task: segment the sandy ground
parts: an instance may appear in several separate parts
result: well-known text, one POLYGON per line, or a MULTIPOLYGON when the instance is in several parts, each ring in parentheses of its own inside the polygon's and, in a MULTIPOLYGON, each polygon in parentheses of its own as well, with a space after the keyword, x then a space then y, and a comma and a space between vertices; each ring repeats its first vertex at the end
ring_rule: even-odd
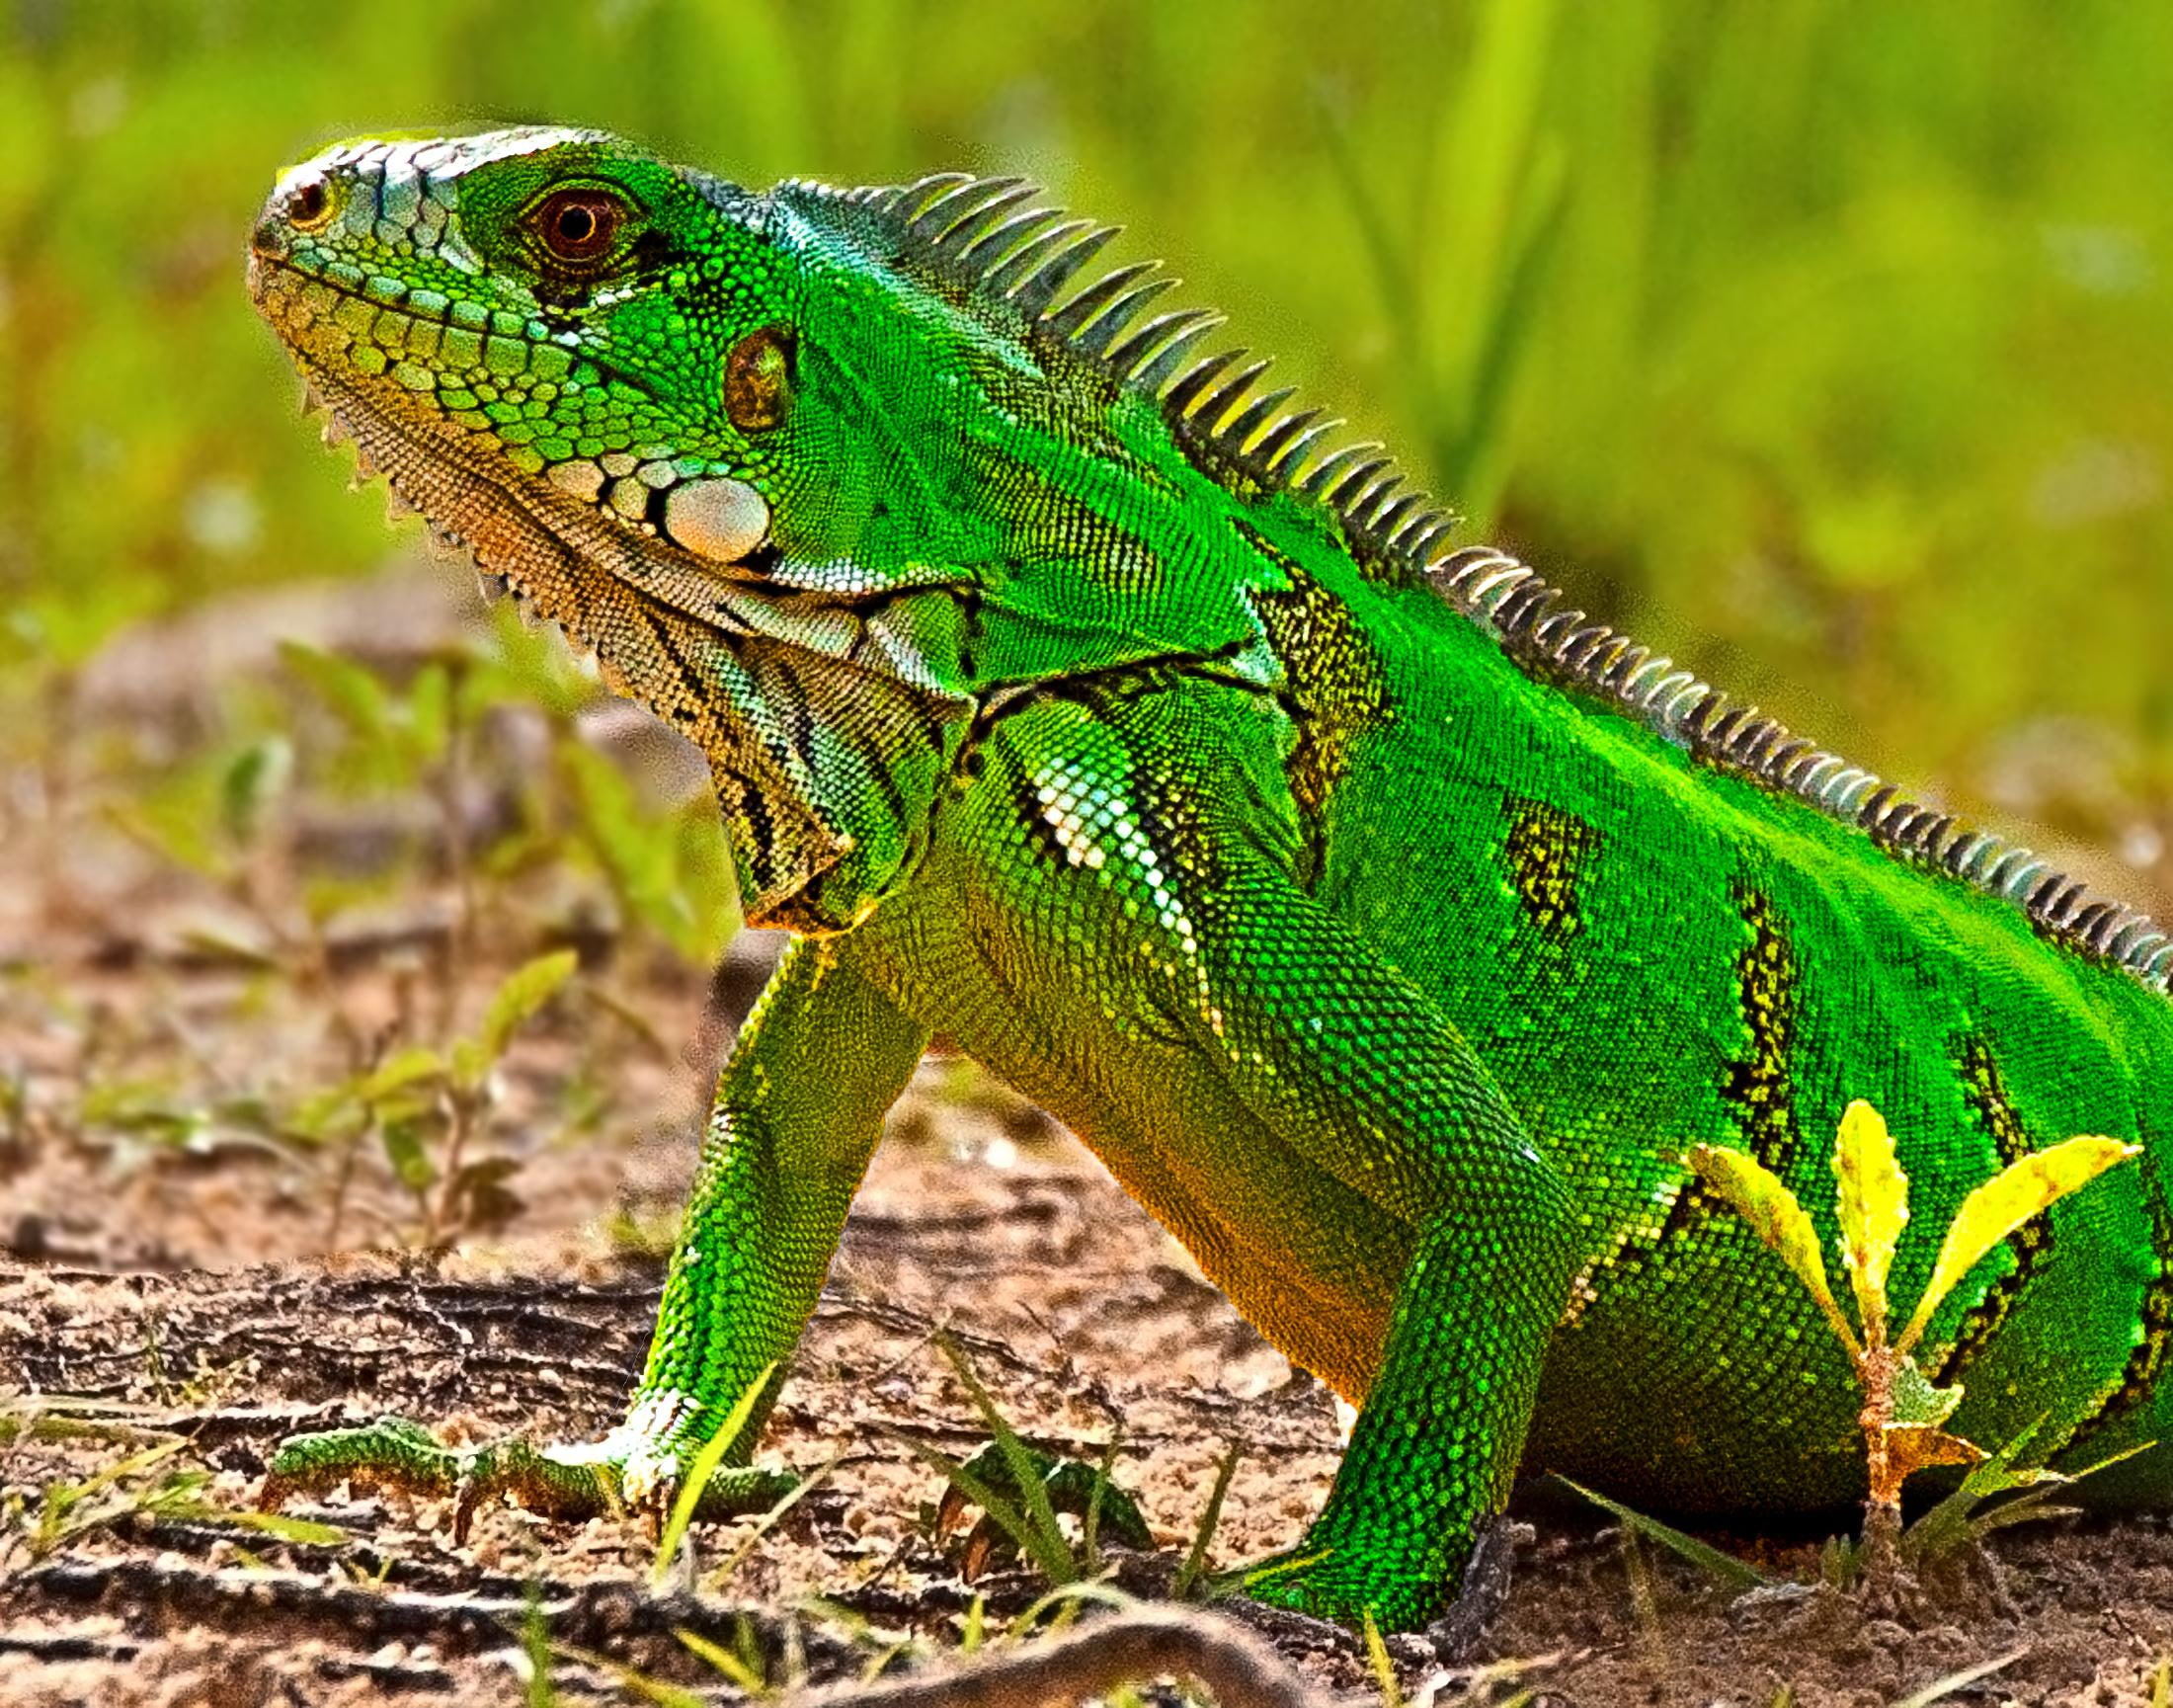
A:
MULTIPOLYGON (((1014 1613, 1042 1586, 1022 1570, 967 1586, 927 1519, 941 1487, 904 1442, 964 1454, 986 1435, 930 1336, 948 1329, 1011 1421, 1039 1445, 1091 1457, 1119 1438, 1118 1479, 1138 1495, 1157 1535, 1155 1554, 1121 1562, 1119 1581, 1152 1590, 1194 1535, 1216 1465, 1231 1445, 1242 1453, 1211 1556, 1228 1565, 1293 1541, 1332 1475, 1338 1436, 1328 1396, 1252 1335, 1151 1222, 1068 1141, 1018 1142, 975 1109, 945 1133, 912 1109, 875 1169, 783 1399, 763 1461, 806 1470, 837 1460, 817 1492, 742 1556, 748 1523, 695 1526, 694 1572, 653 1588, 648 1532, 630 1519, 565 1524, 499 1507, 457 1545, 438 1505, 386 1496, 300 1504, 297 1513, 341 1526, 337 1543, 290 1543, 138 1509, 36 1547, 40 1502, 139 1449, 129 1439, 20 1438, 0 1460, 13 1525, 0 1575, 0 1702, 524 1701, 521 1624, 531 1593, 554 1644, 560 1700, 633 1700, 594 1654, 684 1686, 733 1693, 673 1635, 684 1627, 759 1651, 772 1677, 850 1678, 902 1641, 898 1667, 954 1646, 975 1587, 1014 1613)), ((103 1402, 73 1416, 187 1437, 175 1460, 121 1486, 140 1487, 182 1464, 209 1471, 205 1500, 247 1505, 280 1434, 399 1411, 467 1436, 587 1434, 609 1424, 641 1357, 656 1293, 657 1267, 575 1233, 494 1248, 132 1273, 58 1261, 0 1270, 0 1368, 19 1419, 36 1399, 103 1402)), ((1519 1685, 1570 1702, 1887 1702, 1971 1667, 2013 1657, 1958 1700, 2068 1703, 2147 1701, 2151 1669, 2173 1646, 2173 1536, 2160 1521, 2048 1524, 2001 1542, 2002 1593, 1980 1578, 1905 1621, 1879 1619, 1832 1591, 1728 1605, 1677 1563, 1543 1494, 1522 1504, 1535 1527, 1504 1612, 1444 1698, 1505 1699, 1519 1685), (1471 1666, 1509 1663, 1473 1685, 1471 1666)), ((1325 1689, 1371 1689, 1358 1644, 1272 1632, 1325 1689)), ((1815 1539, 1723 1538, 1782 1574, 1815 1578, 1815 1539)), ((184 1229, 201 1218, 182 1202, 213 1181, 172 1181, 164 1198, 184 1229)), ((1437 1669, 1414 1644, 1397 1652, 1411 1686, 1437 1669)), ((223 1215, 247 1213, 220 1181, 223 1215)))

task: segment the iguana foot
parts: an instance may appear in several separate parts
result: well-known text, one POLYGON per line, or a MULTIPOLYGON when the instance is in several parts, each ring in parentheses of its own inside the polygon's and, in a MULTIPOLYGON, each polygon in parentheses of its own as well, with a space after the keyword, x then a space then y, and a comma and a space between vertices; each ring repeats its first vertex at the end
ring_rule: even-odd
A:
MULTIPOLYGON (((547 1517, 577 1519, 629 1510, 645 1513, 655 1529, 676 1500, 682 1477, 702 1443, 685 1428, 684 1408, 664 1400, 644 1401, 622 1424, 599 1441, 538 1447, 515 1437, 471 1447, 445 1447, 420 1424, 392 1416, 365 1426, 292 1435, 282 1442, 273 1458, 259 1504, 273 1509, 296 1495, 320 1493, 344 1481, 359 1490, 393 1490, 429 1498, 450 1498, 453 1540, 464 1543, 477 1510, 487 1502, 503 1498, 547 1517)), ((695 1509, 695 1516, 716 1519, 767 1508, 797 1486, 794 1477, 746 1467, 722 1467, 711 1474, 695 1509)))
POLYGON ((1529 1528, 1498 1516, 1481 1526, 1456 1596, 1444 1607, 1444 1586, 1438 1581, 1368 1566, 1361 1556, 1306 1546, 1227 1575, 1218 1581, 1216 1587, 1277 1608, 1359 1628, 1369 1613, 1381 1632, 1422 1632, 1445 1662, 1466 1655, 1505 1602, 1516 1544, 1532 1537, 1529 1528))
MULTIPOLYGON (((1141 1550, 1153 1548, 1155 1539, 1135 1499, 1104 1474, 1100 1466, 1026 1449, 1052 1511, 1071 1514, 1085 1524, 1092 1512, 1096 1537, 1141 1550)), ((1018 1552, 1014 1539, 985 1511, 967 1534, 960 1559, 960 1575, 969 1583, 1018 1552)), ((1008 1454, 992 1442, 963 1463, 964 1471, 1015 1509, 1023 1505, 1023 1494, 1014 1475, 1008 1454)), ((936 1512, 936 1528, 944 1535, 958 1528, 973 1502, 955 1483, 946 1489, 936 1512)))

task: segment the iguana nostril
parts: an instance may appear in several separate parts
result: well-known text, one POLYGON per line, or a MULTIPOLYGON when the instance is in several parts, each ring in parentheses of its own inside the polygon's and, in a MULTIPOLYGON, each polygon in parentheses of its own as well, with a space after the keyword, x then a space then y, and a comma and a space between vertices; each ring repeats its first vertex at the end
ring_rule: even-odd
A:
POLYGON ((283 212, 288 223, 298 230, 310 230, 323 223, 331 211, 331 198, 323 180, 313 178, 296 185, 287 194, 284 200, 283 212))

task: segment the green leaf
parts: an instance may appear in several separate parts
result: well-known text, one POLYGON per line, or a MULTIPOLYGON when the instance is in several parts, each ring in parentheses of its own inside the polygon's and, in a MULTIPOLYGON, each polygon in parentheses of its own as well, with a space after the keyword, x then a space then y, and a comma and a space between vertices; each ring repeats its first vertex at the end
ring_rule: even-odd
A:
POLYGON ((388 738, 394 720, 393 701, 380 678, 353 660, 291 640, 281 644, 281 659, 293 674, 314 691, 322 701, 355 739, 366 745, 379 745, 388 738))
POLYGON ((1829 1287, 1815 1227, 1785 1181, 1744 1152, 1700 1143, 1689 1150, 1686 1161, 1708 1187, 1740 1215, 1761 1241, 1782 1258, 1820 1308, 1836 1336, 1854 1355, 1859 1349, 1855 1335, 1840 1312, 1829 1287))
POLYGON ((1769 1580, 1750 1565, 1645 1514, 1557 1474, 1556 1480, 1612 1515, 1629 1528, 1697 1567, 1722 1587, 1737 1593, 1762 1586, 1769 1580))
POLYGON ((1945 1423, 1962 1402, 1966 1389, 1959 1383, 1946 1387, 1934 1386, 1913 1360, 1903 1356, 1896 1367, 1892 1390, 1892 1423, 1897 1425, 1918 1425, 1935 1426, 1945 1423))
POLYGON ((439 1052, 425 1046, 412 1046, 396 1052, 353 1084, 349 1094, 354 1100, 367 1103, 381 1101, 420 1083, 443 1075, 445 1071, 445 1062, 439 1052))
POLYGON ((652 1569, 652 1583, 661 1585, 677 1553, 704 1490, 739 1436, 763 1395, 776 1366, 773 1360, 759 1369, 731 1407, 715 1433, 703 1444, 686 1471, 658 1545, 652 1569))
POLYGON ((1860 1098, 1849 1103, 1839 1125, 1833 1159, 1844 1266, 1848 1271, 1867 1342, 1883 1343, 1888 1313, 1887 1283, 1899 1236, 1907 1221, 1907 1177, 1899 1168, 1891 1134, 1882 1115, 1860 1098))
POLYGON ((1895 1347, 1904 1351, 1913 1345, 1950 1290, 1999 1242, 2053 1202, 2139 1152, 2139 1147, 2106 1137, 2080 1136, 2020 1159, 1969 1194, 1948 1231, 1930 1280, 1895 1347))
POLYGON ((292 749, 282 736, 268 736, 240 750, 220 776, 220 819, 227 838, 238 847, 246 847, 254 841, 270 803, 279 793, 291 770, 292 749))
POLYGON ((420 1196, 438 1179, 438 1171, 428 1154, 422 1138, 419 1123, 408 1121, 390 1121, 380 1128, 381 1144, 395 1176, 406 1188, 420 1196))
POLYGON ((575 972, 579 957, 574 950, 559 950, 532 959, 512 973, 497 990, 474 1036, 454 1048, 454 1072, 465 1088, 476 1089, 503 1055, 514 1033, 545 1006, 575 972))

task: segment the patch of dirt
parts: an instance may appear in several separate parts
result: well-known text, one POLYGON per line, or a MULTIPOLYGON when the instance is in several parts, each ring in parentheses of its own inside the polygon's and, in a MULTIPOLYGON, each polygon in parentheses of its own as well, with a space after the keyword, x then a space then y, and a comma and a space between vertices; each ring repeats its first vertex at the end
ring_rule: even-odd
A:
MULTIPOLYGON (((1039 1445, 1091 1456, 1120 1434, 1119 1477, 1140 1496, 1160 1545, 1119 1572, 1139 1588, 1163 1584, 1191 1537, 1226 1443, 1243 1453, 1213 1552, 1226 1565, 1292 1542, 1326 1492, 1339 1444, 1330 1401, 1247 1329, 1091 1161, 1067 1145, 954 1160, 937 1144, 898 1142, 881 1156, 780 1404, 764 1461, 808 1469, 843 1455, 819 1491, 700 1596, 650 1587, 651 1540, 634 1521, 550 1522, 508 1507, 486 1511, 458 1545, 438 1503, 336 1498, 295 1509, 347 1529, 337 1545, 293 1544, 142 1513, 69 1537, 35 1560, 18 1544, 0 1586, 0 1701, 31 1704, 522 1699, 523 1611, 532 1596, 551 1639, 690 1688, 719 1685, 673 1634, 686 1628, 821 1681, 852 1677, 897 1640, 950 1649, 973 1593, 926 1532, 937 1485, 901 1440, 964 1455, 984 1439, 971 1401, 929 1341, 947 1326, 1006 1415, 1039 1445)), ((247 1505, 280 1435, 399 1411, 467 1434, 589 1435, 612 1423, 647 1343, 657 1274, 580 1240, 533 1248, 149 1275, 25 1265, 0 1273, 0 1365, 11 1393, 103 1399, 130 1424, 185 1431, 222 1504, 247 1505)), ((1964 1590, 1953 1615, 1888 1622, 1830 1591, 1724 1605, 1677 1562, 1640 1550, 1644 1590, 1615 1529, 1543 1499, 1506 1607, 1445 1700, 1485 1662, 1514 1662, 1477 1699, 1518 1683, 1575 1703, 1724 1702, 1879 1704, 2003 1655, 2015 1658, 1958 1699, 2072 1704, 2147 1701, 2150 1670, 2173 1645, 2173 1536, 2158 1519, 2045 1525, 2002 1541, 2005 1613, 1983 1584, 1964 1590)), ((22 1439, 0 1461, 8 1497, 30 1503, 130 1450, 110 1440, 22 1439)), ((1356 1640, 1269 1629, 1322 1686, 1370 1689, 1356 1640)), ((562 1657, 555 1678, 564 1701, 623 1699, 607 1667, 562 1657)), ((746 1521, 694 1527, 700 1573, 734 1558, 752 1526, 746 1521)), ((982 1584, 994 1608, 1016 1612, 1039 1586, 1016 1571, 982 1584)), ((1812 1579, 1815 1544, 1763 1547, 1769 1567, 1812 1579)), ((1435 1670, 1418 1645, 1398 1645, 1410 1684, 1435 1670)))

